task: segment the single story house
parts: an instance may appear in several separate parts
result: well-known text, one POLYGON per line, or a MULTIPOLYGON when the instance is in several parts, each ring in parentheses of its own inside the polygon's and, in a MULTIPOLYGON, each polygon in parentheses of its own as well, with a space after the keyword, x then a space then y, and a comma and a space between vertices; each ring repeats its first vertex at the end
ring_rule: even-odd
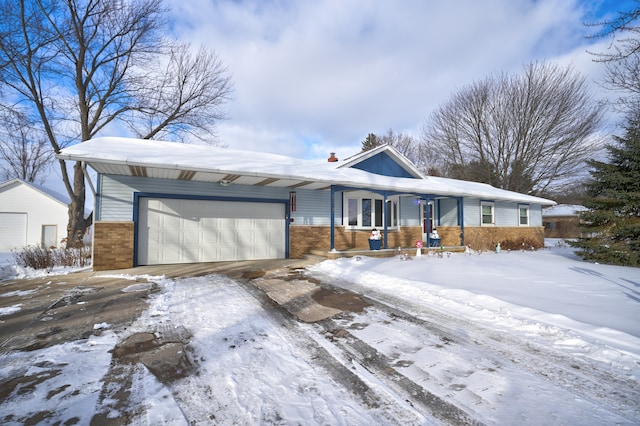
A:
POLYGON ((65 197, 49 189, 18 179, 13 179, 0 184, 0 250, 11 250, 23 248, 27 246, 60 247, 63 239, 67 237, 68 211, 68 202, 65 197))
POLYGON ((438 245, 492 248, 499 242, 522 241, 539 247, 543 245, 542 207, 556 204, 550 200, 503 190, 484 184, 423 175, 410 161, 393 148, 385 145, 340 161, 332 154, 327 161, 298 159, 280 155, 198 145, 111 137, 95 139, 63 149, 57 158, 82 162, 97 171, 93 239, 94 270, 126 268, 139 265, 302 257, 313 250, 336 251, 367 248, 372 229, 381 230, 383 248, 414 247, 418 240, 432 246, 430 233, 436 227, 440 237, 438 245))
POLYGON ((580 227, 580 213, 587 210, 583 205, 559 204, 552 206, 543 208, 542 214, 543 218, 543 225, 545 229, 545 238, 580 238, 582 235, 580 227))

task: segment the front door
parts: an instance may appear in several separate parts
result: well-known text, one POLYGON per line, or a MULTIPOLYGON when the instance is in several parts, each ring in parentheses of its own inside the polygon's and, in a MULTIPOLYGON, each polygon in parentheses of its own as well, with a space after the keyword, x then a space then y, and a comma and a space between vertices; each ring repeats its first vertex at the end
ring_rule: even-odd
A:
POLYGON ((434 228, 435 224, 434 213, 434 205, 433 201, 428 202, 422 201, 420 205, 420 212, 422 219, 422 240, 426 242, 428 234, 431 233, 434 228), (428 211, 426 207, 426 206, 428 206, 428 211))

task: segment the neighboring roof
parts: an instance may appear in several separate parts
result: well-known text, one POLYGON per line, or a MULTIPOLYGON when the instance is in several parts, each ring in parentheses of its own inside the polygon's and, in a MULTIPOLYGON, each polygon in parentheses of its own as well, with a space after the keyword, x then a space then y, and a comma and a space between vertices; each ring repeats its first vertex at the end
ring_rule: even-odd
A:
POLYGON ((580 213, 587 210, 587 208, 583 206, 579 205, 559 204, 554 206, 543 209, 542 214, 543 217, 559 217, 576 216, 580 213))
POLYGON ((355 155, 344 160, 338 167, 341 168, 359 168, 358 165, 377 156, 385 154, 387 155, 404 169, 407 173, 409 175, 419 179, 424 179, 425 177, 417 168, 415 165, 396 149, 390 145, 385 144, 372 149, 355 155))
POLYGON ((374 174, 348 167, 342 167, 343 163, 323 160, 307 160, 273 154, 199 145, 113 137, 104 137, 90 140, 64 149, 56 157, 60 159, 86 162, 99 173, 108 174, 212 182, 226 181, 237 184, 318 190, 328 190, 333 185, 391 191, 410 194, 462 197, 475 197, 484 199, 505 200, 546 205, 554 205, 554 201, 504 190, 480 183, 428 176, 421 179, 388 177, 374 174))
POLYGON ((35 184, 31 182, 28 182, 18 178, 15 178, 10 180, 0 183, 0 191, 4 189, 18 184, 22 184, 27 186, 44 195, 62 204, 66 207, 69 203, 69 197, 61 194, 55 191, 40 185, 35 184))

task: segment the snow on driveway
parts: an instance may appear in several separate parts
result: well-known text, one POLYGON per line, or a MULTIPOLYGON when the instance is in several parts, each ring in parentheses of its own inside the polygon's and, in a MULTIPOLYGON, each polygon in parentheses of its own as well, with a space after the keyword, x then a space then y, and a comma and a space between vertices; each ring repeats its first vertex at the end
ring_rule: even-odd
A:
MULTIPOLYGON (((156 278, 161 292, 152 296, 148 310, 127 330, 105 328, 100 336, 30 352, 0 354, 0 423, 20 424, 37 419, 46 424, 89 424, 95 412, 104 408, 100 395, 111 360, 110 352, 116 342, 133 333, 182 326, 192 334, 188 351, 199 373, 166 385, 139 364, 135 369, 129 410, 135 406, 133 424, 312 424, 351 425, 396 424, 408 425, 448 423, 437 413, 430 413, 406 388, 462 410, 478 423, 539 425, 639 424, 640 330, 640 269, 590 264, 575 259, 570 249, 555 246, 536 252, 457 254, 441 258, 424 256, 412 260, 359 258, 325 261, 308 269, 311 276, 370 297, 372 305, 360 313, 347 313, 319 324, 302 324, 261 302, 245 285, 219 275, 176 280, 156 278), (10 388, 6 380, 17 375, 33 379, 10 388), (367 389, 349 387, 351 374, 367 389)), ((124 414, 113 408, 109 415, 115 420, 124 414)))

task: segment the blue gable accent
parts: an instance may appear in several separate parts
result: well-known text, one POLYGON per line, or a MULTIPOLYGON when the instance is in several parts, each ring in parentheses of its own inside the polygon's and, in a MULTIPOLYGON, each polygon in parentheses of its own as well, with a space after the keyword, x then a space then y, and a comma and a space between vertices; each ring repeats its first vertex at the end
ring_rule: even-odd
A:
POLYGON ((413 178, 415 177, 402 167, 402 165, 393 160, 387 153, 381 152, 350 167, 372 173, 385 176, 407 178, 413 178))

